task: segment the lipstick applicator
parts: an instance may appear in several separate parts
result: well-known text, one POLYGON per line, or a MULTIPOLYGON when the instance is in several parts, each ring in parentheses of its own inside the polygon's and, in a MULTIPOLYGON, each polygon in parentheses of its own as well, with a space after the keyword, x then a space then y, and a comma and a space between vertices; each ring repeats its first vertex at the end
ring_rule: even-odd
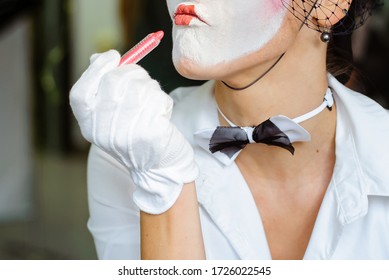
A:
POLYGON ((123 55, 122 57, 119 65, 137 63, 147 55, 159 45, 164 35, 164 31, 158 31, 156 32, 148 35, 136 45, 123 55))

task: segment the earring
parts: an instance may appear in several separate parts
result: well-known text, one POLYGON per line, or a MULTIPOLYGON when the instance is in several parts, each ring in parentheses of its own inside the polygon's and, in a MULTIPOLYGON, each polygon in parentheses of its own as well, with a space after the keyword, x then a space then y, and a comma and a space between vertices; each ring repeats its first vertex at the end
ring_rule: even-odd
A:
POLYGON ((324 30, 321 34, 320 38, 323 43, 327 43, 331 40, 331 36, 330 32, 326 29, 324 29, 324 30))

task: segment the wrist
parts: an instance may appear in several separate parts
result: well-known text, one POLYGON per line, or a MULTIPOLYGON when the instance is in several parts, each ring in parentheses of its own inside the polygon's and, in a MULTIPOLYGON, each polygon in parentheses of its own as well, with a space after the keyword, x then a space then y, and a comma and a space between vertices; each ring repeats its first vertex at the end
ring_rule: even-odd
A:
POLYGON ((134 183, 137 187, 133 195, 134 202, 139 208, 142 211, 149 214, 160 214, 165 212, 172 207, 178 198, 185 184, 194 182, 198 175, 198 167, 194 161, 182 169, 178 170, 167 167, 165 168, 152 169, 147 171, 130 171, 134 183))

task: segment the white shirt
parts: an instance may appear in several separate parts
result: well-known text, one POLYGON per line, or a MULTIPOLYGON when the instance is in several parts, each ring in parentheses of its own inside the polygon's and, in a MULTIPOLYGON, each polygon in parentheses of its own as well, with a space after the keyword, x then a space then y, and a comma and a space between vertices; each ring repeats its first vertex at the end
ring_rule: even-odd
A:
MULTIPOLYGON (((389 115, 387 111, 370 99, 343 86, 333 77, 329 75, 329 84, 333 91, 337 107, 336 152, 336 161, 332 178, 325 195, 305 254, 304 259, 389 259, 389 115)), ((214 82, 210 81, 199 87, 181 88, 172 93, 175 103, 172 120, 187 138, 193 146, 196 160, 200 168, 200 176, 196 182, 202 229, 207 259, 272 259, 260 215, 248 186, 235 163, 228 165, 222 163, 209 152, 197 145, 193 136, 196 131, 207 128, 214 128, 219 124, 216 105, 213 95, 214 82)), ((93 145, 89 154, 88 170, 88 185, 90 216, 88 227, 94 238, 99 259, 140 259, 140 237, 139 210, 132 201, 132 194, 135 188, 126 169, 110 156, 93 145)))

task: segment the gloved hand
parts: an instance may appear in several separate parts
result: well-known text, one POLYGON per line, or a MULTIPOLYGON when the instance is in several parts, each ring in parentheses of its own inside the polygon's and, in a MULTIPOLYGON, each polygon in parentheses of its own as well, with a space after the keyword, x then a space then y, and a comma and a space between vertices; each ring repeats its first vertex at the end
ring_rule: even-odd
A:
POLYGON ((96 145, 126 166, 137 188, 133 195, 134 201, 142 211, 152 214, 162 213, 172 206, 180 194, 183 184, 194 181, 198 174, 198 169, 194 161, 194 156, 192 148, 185 138, 170 121, 173 104, 172 100, 148 74, 144 69, 135 64, 119 66, 120 56, 117 51, 109 51, 102 54, 93 55, 89 67, 73 87, 70 93, 70 103, 83 135, 88 141, 96 145))

